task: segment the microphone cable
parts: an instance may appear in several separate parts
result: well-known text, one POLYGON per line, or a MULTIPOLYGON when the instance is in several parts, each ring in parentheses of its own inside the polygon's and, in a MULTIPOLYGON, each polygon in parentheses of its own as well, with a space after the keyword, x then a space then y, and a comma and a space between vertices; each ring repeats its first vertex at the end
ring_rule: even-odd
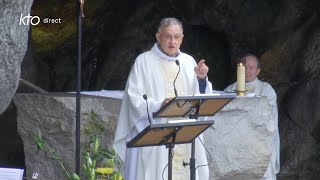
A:
POLYGON ((195 169, 206 166, 208 166, 212 163, 213 159, 211 155, 211 154, 207 148, 204 144, 200 137, 197 137, 200 141, 203 146, 207 152, 210 158, 210 161, 206 164, 197 166, 195 169))
POLYGON ((164 174, 165 170, 168 166, 168 163, 164 168, 162 172, 162 180, 164 180, 164 174))

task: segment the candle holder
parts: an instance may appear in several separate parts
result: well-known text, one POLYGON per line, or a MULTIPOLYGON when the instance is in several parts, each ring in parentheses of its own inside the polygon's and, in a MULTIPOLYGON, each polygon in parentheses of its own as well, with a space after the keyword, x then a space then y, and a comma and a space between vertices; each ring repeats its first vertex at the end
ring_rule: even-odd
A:
POLYGON ((245 91, 237 91, 237 96, 245 96, 245 91))

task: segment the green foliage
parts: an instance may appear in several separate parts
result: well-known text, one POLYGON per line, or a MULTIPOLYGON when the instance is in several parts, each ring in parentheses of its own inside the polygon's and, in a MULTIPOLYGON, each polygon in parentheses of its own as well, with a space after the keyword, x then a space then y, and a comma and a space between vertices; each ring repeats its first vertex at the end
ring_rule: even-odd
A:
POLYGON ((35 49, 37 53, 38 53, 42 56, 43 54, 47 54, 53 52, 62 46, 68 38, 75 37, 76 30, 76 26, 75 22, 69 22, 71 23, 61 25, 55 24, 56 27, 50 29, 46 27, 32 27, 32 39, 36 47, 35 49))
POLYGON ((42 151, 44 152, 46 156, 55 161, 59 163, 60 166, 63 170, 67 176, 69 180, 80 180, 79 176, 77 174, 73 173, 72 173, 66 169, 63 163, 62 158, 59 157, 54 149, 49 148, 46 144, 44 139, 40 131, 37 137, 35 137, 35 141, 37 149, 37 153, 40 153, 38 152, 42 151))
MULTIPOLYGON (((41 21, 37 26, 31 26, 31 38, 33 43, 35 47, 34 49, 36 53, 42 57, 55 57, 56 53, 60 52, 62 47, 67 43, 73 40, 75 44, 77 32, 76 5, 76 1, 69 0, 65 1, 49 0, 44 1, 40 0, 35 0, 32 9, 32 15, 36 15, 40 17, 41 21), (60 23, 43 23, 44 18, 56 19, 60 19, 60 23)), ((97 0, 93 1, 85 1, 84 11, 85 17, 83 24, 83 29, 94 27, 96 24, 97 19, 98 21, 97 15, 105 13, 104 10, 104 0, 97 0)))
MULTIPOLYGON (((110 151, 102 146, 103 139, 104 135, 104 127, 102 123, 97 120, 97 115, 93 109, 88 113, 84 115, 90 115, 90 120, 86 126, 85 125, 86 142, 83 153, 83 156, 85 161, 82 165, 83 170, 85 171, 85 175, 87 180, 96 180, 100 179, 109 180, 123 180, 123 179, 119 172, 115 168, 116 157, 114 149, 110 151)), ((37 150, 37 152, 42 151, 51 159, 59 163, 60 166, 64 171, 69 180, 80 180, 80 177, 78 175, 67 170, 64 165, 61 157, 59 157, 55 151, 47 146, 43 137, 39 131, 39 135, 35 139, 37 150)))

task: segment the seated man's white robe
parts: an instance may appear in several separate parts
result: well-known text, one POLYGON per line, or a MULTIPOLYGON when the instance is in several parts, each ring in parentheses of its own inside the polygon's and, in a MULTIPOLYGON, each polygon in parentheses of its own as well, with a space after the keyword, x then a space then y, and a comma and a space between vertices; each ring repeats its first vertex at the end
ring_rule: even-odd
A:
MULTIPOLYGON (((274 90, 271 86, 271 85, 266 82, 262 82, 257 77, 254 81, 248 82, 246 84, 246 90, 248 90, 245 94, 252 93, 252 91, 255 95, 260 96, 265 96, 268 98, 269 104, 273 106, 273 112, 274 116, 272 117, 274 120, 276 131, 274 138, 273 149, 271 159, 269 164, 267 170, 262 179, 269 180, 274 180, 276 179, 276 175, 280 170, 280 142, 278 126, 278 117, 277 100, 277 96, 274 90)), ((234 83, 226 88, 225 91, 236 91, 237 89, 237 83, 234 83)))
MULTIPOLYGON (((168 161, 168 149, 164 146, 154 146, 138 148, 126 148, 126 142, 128 142, 146 127, 149 123, 147 113, 147 104, 143 96, 145 93, 148 97, 148 104, 151 121, 155 123, 163 120, 165 118, 159 119, 152 119, 152 112, 156 112, 160 107, 164 99, 173 95, 173 86, 168 86, 166 70, 162 67, 167 67, 167 63, 176 63, 173 61, 169 62, 161 58, 153 51, 155 47, 150 50, 138 56, 132 68, 128 78, 120 112, 114 143, 114 148, 120 157, 125 163, 125 170, 124 175, 126 180, 158 180, 167 179, 168 168, 166 168, 168 161), (164 168, 165 170, 163 175, 164 168)), ((191 95, 199 92, 199 86, 196 74, 193 69, 197 65, 194 59, 189 55, 180 52, 177 58, 180 63, 181 70, 177 80, 177 90, 184 93, 178 95, 191 95)), ((196 166, 207 164, 206 153, 204 148, 197 137, 196 142, 196 166)), ((208 166, 196 168, 196 179, 207 180, 209 176, 208 166)), ((211 83, 207 81, 206 93, 211 93, 211 83)), ((187 166, 185 171, 189 171, 189 166, 187 166)), ((172 179, 177 179, 174 174, 172 179)), ((173 75, 176 76, 177 70, 173 75)))

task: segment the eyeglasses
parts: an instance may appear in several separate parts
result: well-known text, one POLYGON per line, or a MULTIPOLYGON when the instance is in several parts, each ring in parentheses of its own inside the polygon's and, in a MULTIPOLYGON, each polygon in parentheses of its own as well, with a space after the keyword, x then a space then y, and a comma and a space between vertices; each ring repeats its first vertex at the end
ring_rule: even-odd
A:
POLYGON ((171 40, 173 37, 173 39, 178 41, 182 40, 183 36, 182 34, 178 34, 172 35, 164 33, 166 34, 163 34, 158 32, 159 34, 167 40, 171 40))

